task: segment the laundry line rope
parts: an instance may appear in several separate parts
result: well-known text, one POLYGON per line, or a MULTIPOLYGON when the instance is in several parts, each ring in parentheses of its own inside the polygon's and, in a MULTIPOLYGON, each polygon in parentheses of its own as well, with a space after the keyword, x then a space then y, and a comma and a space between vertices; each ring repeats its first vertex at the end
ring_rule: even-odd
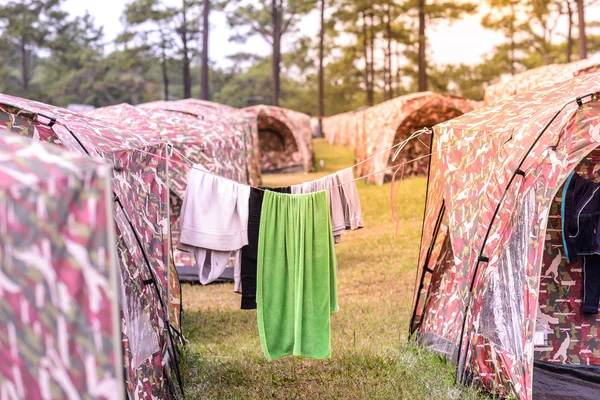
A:
MULTIPOLYGON (((262 191, 268 190, 216 174, 204 168, 199 168, 186 156, 179 150, 175 148, 171 142, 161 140, 161 142, 170 146, 172 150, 176 152, 193 165, 191 165, 149 152, 137 147, 129 146, 124 147, 121 149, 136 151, 172 163, 196 170, 242 185, 262 191)), ((429 157, 436 154, 462 146, 465 144, 460 142, 450 146, 441 146, 440 149, 406 161, 366 174, 352 180, 328 188, 325 190, 332 190, 345 185, 357 182, 357 181, 382 173, 396 169, 396 171, 407 165, 429 157)), ((365 163, 395 148, 401 149, 396 151, 393 157, 394 160, 409 141, 420 138, 422 134, 431 134, 431 129, 424 128, 414 132, 410 137, 355 164, 346 168, 353 168, 365 163)), ((491 134, 485 130, 482 135, 476 135, 470 140, 480 140, 490 136, 494 136, 504 133, 501 131, 491 134)), ((120 145, 124 143, 114 140, 105 138, 105 140, 120 145)))

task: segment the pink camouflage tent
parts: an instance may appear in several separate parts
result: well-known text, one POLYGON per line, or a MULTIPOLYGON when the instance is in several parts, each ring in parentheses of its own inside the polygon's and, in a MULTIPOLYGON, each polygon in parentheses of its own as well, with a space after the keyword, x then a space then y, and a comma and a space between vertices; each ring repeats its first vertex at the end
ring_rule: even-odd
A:
POLYGON ((0 365, 0 399, 40 399, 61 398, 120 399, 124 394, 123 369, 115 239, 110 177, 113 173, 109 165, 16 135, 9 134, 6 128, 0 128, 0 319, 0 355, 3 361, 0 365))
POLYGON ((583 74, 598 72, 600 71, 600 59, 596 58, 591 58, 564 64, 551 64, 531 69, 515 75, 503 82, 499 82, 489 86, 485 89, 484 98, 484 104, 487 105, 512 95, 532 90, 537 87, 559 82, 583 74))
MULTIPOLYGON (((226 132, 228 136, 236 136, 244 143, 246 165, 250 168, 250 174, 248 180, 243 181, 255 185, 259 185, 261 181, 261 177, 260 156, 258 146, 258 131, 255 120, 242 113, 239 109, 216 103, 195 99, 185 99, 174 101, 158 101, 142 104, 138 106, 139 108, 168 110, 183 113, 200 118, 206 121, 218 124, 226 128, 226 132)), ((214 155, 218 157, 218 152, 214 155)))
MULTIPOLYGON (((209 171, 226 178, 248 183, 252 181, 251 167, 247 162, 245 144, 243 138, 230 128, 228 124, 208 119, 204 119, 196 115, 159 108, 152 109, 136 107, 126 104, 94 109, 86 114, 108 122, 114 122, 150 139, 157 138, 166 142, 174 149, 171 155, 169 168, 170 178, 171 243, 173 251, 173 260, 182 280, 198 281, 198 272, 191 253, 181 252, 176 248, 179 240, 180 212, 186 187, 187 174, 192 164, 201 164, 209 171)), ((180 331, 179 315, 181 311, 181 307, 172 310, 172 325, 180 331)), ((171 301, 171 305, 180 304, 180 296, 171 301)), ((228 270, 232 277, 234 272, 228 270)))
POLYGON ((600 388, 600 319, 598 315, 583 314, 581 308, 583 278, 581 264, 577 260, 567 265, 562 245, 561 196, 567 177, 573 171, 599 182, 600 152, 600 73, 584 75, 508 98, 435 127, 429 179, 411 328, 419 343, 449 357, 457 363, 457 377, 463 382, 483 387, 497 395, 522 399, 570 398, 597 399, 600 388))
POLYGON ((365 107, 348 112, 326 117, 323 120, 323 132, 325 139, 329 144, 338 145, 349 147, 356 147, 356 133, 358 130, 357 124, 363 120, 358 118, 362 110, 368 109, 365 107))
POLYGON ((381 184, 391 177, 393 171, 390 167, 418 157, 424 157, 419 160, 406 165, 404 175, 422 175, 427 173, 428 160, 426 156, 429 152, 430 137, 426 135, 417 140, 409 141, 396 160, 392 161, 394 151, 388 150, 394 145, 406 139, 414 132, 423 128, 428 128, 473 110, 473 105, 471 101, 461 97, 429 92, 422 92, 395 98, 358 112, 354 116, 356 130, 354 134, 354 143, 356 150, 356 162, 359 163, 367 159, 371 161, 363 163, 356 168, 358 176, 372 175, 367 179, 372 183, 381 184), (385 172, 375 173, 386 169, 385 172))
POLYGON ((163 399, 175 391, 170 370, 178 371, 178 354, 170 320, 170 308, 168 303, 172 290, 180 290, 169 255, 169 179, 168 166, 169 148, 163 140, 150 140, 135 132, 120 128, 115 125, 53 106, 5 95, 0 95, 0 124, 15 133, 41 141, 48 142, 86 156, 102 158, 113 166, 113 198, 115 213, 117 254, 120 270, 122 337, 126 390, 131 398, 163 399))
POLYGON ((258 129, 261 166, 261 172, 266 173, 309 171, 314 169, 313 160, 312 131, 310 117, 302 113, 274 106, 260 105, 241 109, 246 116, 254 119, 258 129))

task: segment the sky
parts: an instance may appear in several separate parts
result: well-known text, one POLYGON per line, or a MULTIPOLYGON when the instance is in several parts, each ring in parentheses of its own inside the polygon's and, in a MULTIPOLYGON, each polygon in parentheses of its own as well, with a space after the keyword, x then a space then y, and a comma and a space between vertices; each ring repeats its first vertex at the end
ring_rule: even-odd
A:
MULTIPOLYGON (((480 24, 481 18, 486 10, 481 10, 478 14, 465 17, 461 20, 450 25, 444 24, 428 29, 428 37, 430 49, 430 61, 437 64, 456 64, 460 63, 473 64, 480 62, 482 55, 490 52, 495 45, 503 42, 503 37, 499 33, 484 29, 480 24)), ((262 39, 254 38, 245 44, 232 43, 228 39, 231 33, 223 13, 212 12, 211 17, 211 28, 209 49, 211 61, 222 68, 232 65, 227 57, 240 51, 249 52, 265 55, 269 54, 269 47, 262 39)), ((104 32, 107 40, 111 40, 122 31, 123 27, 120 21, 124 7, 128 0, 106 0, 98 1, 66 0, 65 7, 72 15, 83 15, 87 9, 95 19, 96 24, 104 27, 104 32)), ((304 18, 301 25, 303 34, 316 36, 318 32, 318 15, 314 13, 304 18)), ((167 0, 179 5, 180 0, 167 0)), ((289 45, 289 38, 283 40, 289 45)))

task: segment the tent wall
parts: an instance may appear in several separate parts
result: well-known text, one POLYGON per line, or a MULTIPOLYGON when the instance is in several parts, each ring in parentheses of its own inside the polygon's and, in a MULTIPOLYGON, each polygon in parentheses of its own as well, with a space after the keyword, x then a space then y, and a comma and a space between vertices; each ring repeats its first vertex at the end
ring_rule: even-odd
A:
POLYGON ((121 335, 114 227, 112 220, 111 170, 108 165, 0 131, 0 277, 0 317, 2 321, 0 325, 0 397, 30 399, 63 398, 120 399, 125 392, 122 373, 121 335))
POLYGON ((169 338, 170 330, 167 300, 169 296, 169 240, 168 233, 169 209, 167 160, 169 156, 168 148, 163 141, 152 142, 126 130, 121 130, 114 125, 52 106, 0 94, 0 124, 19 134, 55 144, 83 155, 97 156, 109 162, 114 167, 113 189, 115 196, 115 216, 117 235, 117 251, 121 272, 122 288, 127 299, 123 301, 123 340, 127 389, 132 397, 165 398, 167 389, 166 382, 170 377, 167 360, 177 363, 177 354, 169 338))

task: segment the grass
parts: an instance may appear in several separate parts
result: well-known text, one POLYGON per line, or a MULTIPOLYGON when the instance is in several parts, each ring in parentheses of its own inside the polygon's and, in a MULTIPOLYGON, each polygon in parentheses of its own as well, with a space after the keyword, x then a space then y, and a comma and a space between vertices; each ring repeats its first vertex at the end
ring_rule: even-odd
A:
MULTIPOLYGON (((358 183, 366 228, 346 234, 337 248, 340 311, 332 316, 332 358, 325 360, 309 360, 290 357, 268 363, 263 356, 258 336, 255 311, 239 310, 240 297, 234 294, 231 284, 183 286, 184 316, 184 332, 189 343, 184 353, 183 370, 188 399, 259 399, 268 398, 289 399, 293 398, 344 399, 477 399, 479 395, 468 389, 453 386, 453 367, 434 355, 407 342, 408 325, 411 310, 425 193, 425 178, 403 180, 398 194, 399 220, 397 236, 396 225, 391 219, 389 185, 377 186, 358 183)), ((313 174, 270 175, 264 176, 264 183, 271 186, 286 185, 310 180, 353 164, 353 153, 347 149, 327 145, 321 140, 315 140, 316 163, 322 158, 326 164, 313 174)))

